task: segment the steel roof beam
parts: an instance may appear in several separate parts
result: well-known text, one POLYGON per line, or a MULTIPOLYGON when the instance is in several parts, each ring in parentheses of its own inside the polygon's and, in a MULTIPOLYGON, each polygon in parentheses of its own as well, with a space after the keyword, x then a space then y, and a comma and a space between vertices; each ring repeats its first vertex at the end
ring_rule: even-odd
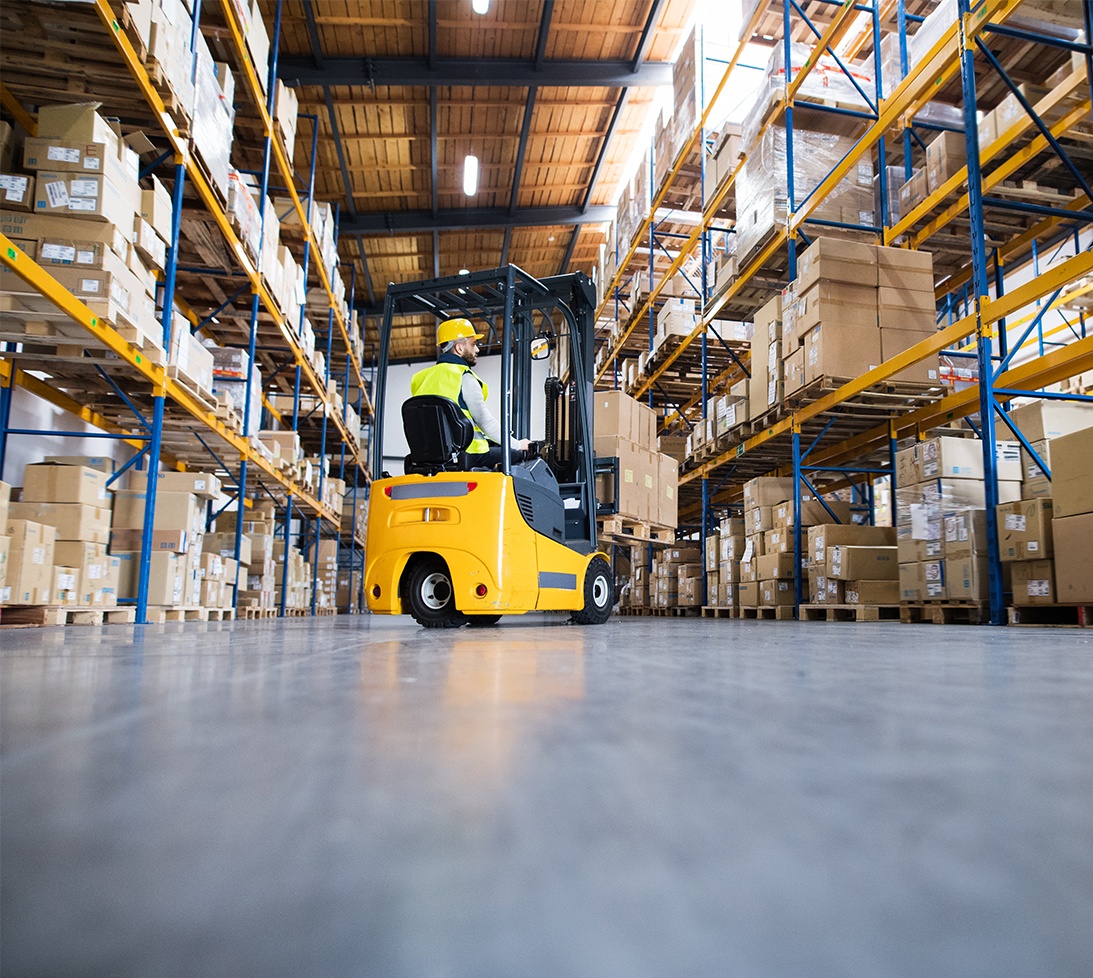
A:
POLYGON ((526 150, 531 128, 531 122, 534 109, 537 91, 536 86, 531 86, 528 92, 516 158, 510 200, 509 213, 513 213, 517 210, 518 199, 524 166, 526 150))
POLYGON ((545 62, 545 53, 554 6, 554 0, 544 0, 534 62, 534 68, 537 72, 541 71, 545 62))
POLYGON ((372 236, 405 233, 426 233, 437 230, 503 229, 509 227, 562 226, 589 223, 608 223, 616 216, 616 208, 609 206, 583 208, 578 206, 556 206, 554 207, 518 208, 512 213, 507 207, 454 209, 441 211, 434 217, 430 211, 410 211, 379 213, 360 213, 354 218, 343 218, 340 224, 341 233, 372 236))
POLYGON ((632 61, 546 60, 537 68, 535 62, 524 59, 437 59, 431 69, 427 58, 325 58, 323 68, 317 68, 311 56, 282 56, 278 64, 278 77, 290 86, 340 85, 405 87, 474 86, 613 87, 658 87, 672 85, 672 64, 667 62, 643 63, 635 69, 632 61))

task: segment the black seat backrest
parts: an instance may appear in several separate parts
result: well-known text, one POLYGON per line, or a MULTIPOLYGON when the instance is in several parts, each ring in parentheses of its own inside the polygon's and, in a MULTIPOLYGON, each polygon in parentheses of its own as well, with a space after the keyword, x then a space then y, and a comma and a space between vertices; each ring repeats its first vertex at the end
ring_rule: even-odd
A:
POLYGON ((473 422, 465 416, 454 401, 438 395, 420 395, 407 399, 402 406, 403 425, 410 453, 405 460, 405 472, 410 473, 432 474, 442 471, 464 471, 468 468, 465 453, 474 436, 473 422))

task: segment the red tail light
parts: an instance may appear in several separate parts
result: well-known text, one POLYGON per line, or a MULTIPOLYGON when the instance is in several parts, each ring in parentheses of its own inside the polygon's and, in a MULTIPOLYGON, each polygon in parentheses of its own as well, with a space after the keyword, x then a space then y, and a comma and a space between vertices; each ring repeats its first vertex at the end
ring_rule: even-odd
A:
POLYGON ((384 488, 384 492, 387 497, 390 498, 392 494, 392 486, 388 486, 384 488))
POLYGON ((476 586, 475 592, 478 597, 484 597, 487 593, 487 586, 484 584, 480 584, 476 586))
POLYGON ((467 490, 468 492, 472 491, 477 488, 478 484, 477 482, 467 482, 467 490))

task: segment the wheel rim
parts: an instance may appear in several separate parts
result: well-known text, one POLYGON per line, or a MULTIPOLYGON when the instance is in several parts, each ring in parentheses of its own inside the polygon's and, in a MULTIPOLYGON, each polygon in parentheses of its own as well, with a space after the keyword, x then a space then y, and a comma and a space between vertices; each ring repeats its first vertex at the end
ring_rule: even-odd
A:
POLYGON ((451 584, 447 576, 439 572, 435 572, 428 575, 422 582, 420 589, 421 600, 426 607, 433 611, 440 611, 448 604, 452 596, 452 589, 451 584))
POLYGON ((607 602, 609 594, 609 585, 607 579, 602 575, 597 575, 593 582, 593 588, 592 595, 594 603, 598 607, 604 607, 607 602))

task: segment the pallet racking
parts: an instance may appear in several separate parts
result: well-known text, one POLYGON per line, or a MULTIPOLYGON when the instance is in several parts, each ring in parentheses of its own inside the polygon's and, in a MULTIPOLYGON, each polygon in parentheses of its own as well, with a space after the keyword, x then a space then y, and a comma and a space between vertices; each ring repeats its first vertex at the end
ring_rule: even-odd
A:
MULTIPOLYGON (((1041 389, 1093 366, 1093 342, 1080 307, 1068 343, 1047 349, 1042 323, 1046 311, 1072 307, 1090 292, 1093 256, 1080 230, 1091 218, 1089 180, 1061 140, 1089 123, 1093 85, 1093 14, 1088 0, 1079 6, 1084 41, 1039 23, 1009 24, 1022 0, 959 0, 932 22, 933 40, 914 65, 908 59, 908 24, 922 24, 931 4, 909 0, 841 3, 760 0, 752 9, 722 77, 708 101, 700 90, 701 115, 660 182, 651 182, 648 211, 630 242, 614 242, 616 270, 605 284, 599 319, 619 323, 601 356, 597 382, 619 387, 619 356, 653 348, 653 312, 686 262, 699 257, 701 281, 690 284, 702 310, 697 326, 630 386, 630 393, 661 409, 668 427, 705 420, 708 396, 749 375, 749 355, 723 343, 719 321, 749 318, 762 303, 796 278, 797 252, 814 229, 868 234, 879 243, 926 249, 934 254, 939 332, 859 377, 841 379, 724 440, 712 457, 681 473, 681 514, 695 519, 704 542, 713 506, 735 503, 743 480, 759 474, 793 474, 796 491, 795 556, 801 558, 800 493, 818 471, 852 485, 863 506, 872 507, 872 481, 884 474, 894 489, 896 440, 978 413, 987 483, 991 622, 1003 623, 1004 607, 993 506, 996 499, 995 426, 1002 423, 1027 450, 1030 446, 1008 417, 1007 402, 1016 396, 1075 397, 1041 389), (815 43, 797 73, 787 72, 759 131, 785 127, 789 213, 748 256, 726 288, 711 289, 709 270, 715 236, 732 229, 735 191, 744 160, 707 195, 708 119, 719 97, 741 74, 746 45, 765 36, 783 48, 783 65, 792 65, 791 44, 807 37, 815 43), (920 133, 947 129, 963 133, 967 164, 898 220, 889 213, 889 164, 911 177, 914 156, 925 148, 920 133), (794 194, 794 118, 817 113, 843 120, 855 144, 807 195, 794 194), (839 41, 851 57, 871 45, 875 91, 868 93, 855 83, 866 110, 801 97, 802 87, 824 53, 836 57, 839 41), (819 219, 817 209, 858 162, 875 156, 881 213, 869 224, 819 219), (976 363, 980 383, 955 392, 904 390, 891 379, 908 367, 941 352, 976 363), (977 103, 1012 93, 1021 105, 1021 116, 983 148, 978 144, 977 103), (885 93, 880 48, 885 27, 897 38, 901 80, 885 93), (1033 103, 1012 78, 1015 68, 1042 81, 1069 58, 1072 67, 1033 103), (701 217, 686 231, 673 225, 665 204, 681 197, 699 200, 701 217), (929 120, 925 106, 936 98, 964 106, 961 125, 929 120), (1040 167, 1058 193, 1045 197, 1011 181, 1036 175, 1040 167), (1074 254, 1042 269, 1040 252, 1061 240, 1074 254), (674 373, 701 377, 690 393, 662 382, 674 373), (623 289, 639 274, 649 283, 627 309, 623 289), (715 344, 730 354, 730 363, 711 371, 710 349, 715 344), (1035 275, 1013 288, 1005 280, 1031 264, 1035 275), (673 238, 674 256, 657 238, 663 228, 673 238), (1034 333, 1038 349, 1026 355, 1034 333)), ((797 571, 797 606, 803 596, 797 571)))
MULTIPOLYGON (((163 77, 150 74, 124 6, 116 9, 107 0, 66 8, 63 22, 36 23, 33 33, 10 29, 37 15, 33 3, 5 9, 3 17, 21 20, 4 26, 9 37, 20 36, 20 52, 5 46, 4 108, 33 136, 36 126, 26 104, 95 98, 128 129, 142 128, 157 145, 158 157, 142 169, 141 178, 158 171, 172 187, 172 234, 162 275, 162 350, 145 350, 135 336, 96 315, 7 237, 0 234, 0 260, 23 284, 33 319, 77 324, 83 336, 32 346, 31 337, 6 327, 0 356, 0 472, 8 437, 49 433, 13 429, 9 425, 13 387, 19 386, 100 429, 93 437, 122 440, 139 451, 113 478, 135 465, 215 466, 233 488, 229 504, 244 508, 252 490, 273 498, 279 509, 278 533, 288 544, 296 521, 317 572, 321 540, 332 537, 353 583, 363 577, 363 531, 357 527, 358 497, 365 497, 370 479, 365 452, 348 427, 350 397, 365 422, 371 417, 370 382, 360 358, 359 328, 342 312, 335 267, 327 267, 312 222, 318 120, 311 116, 312 134, 306 190, 299 190, 290 146, 285 146, 273 118, 281 2, 277 2, 268 76, 260 80, 235 3, 192 3, 194 37, 205 27, 240 81, 236 99, 236 154, 257 180, 261 224, 286 216, 265 213, 269 192, 287 194, 296 218, 306 296, 283 309, 230 217, 222 193, 208 176, 163 77), (248 375, 240 431, 165 363, 177 308, 192 329, 248 351, 249 363, 263 365, 263 391, 254 390, 248 375), (265 409, 324 459, 335 448, 352 518, 340 531, 341 514, 327 505, 325 467, 313 486, 272 463, 251 428, 251 403, 260 396, 265 409), (325 316, 325 355, 320 359, 305 352, 301 339, 305 314, 325 316), (292 402, 291 414, 276 410, 266 396, 276 391, 292 402), (49 367, 49 383, 28 372, 30 362, 49 367), (331 379, 339 380, 346 395, 339 410, 331 379), (73 338, 84 345, 74 354, 73 338), (311 410, 300 410, 303 396, 311 410)), ((148 480, 136 620, 146 622, 151 533, 155 514, 156 480, 148 480)), ((284 563, 280 612, 284 616, 288 566, 284 563)), ((236 520, 235 555, 240 553, 242 521, 236 520)), ((311 611, 316 612, 317 592, 312 590, 311 611)), ((208 524, 218 515, 209 505, 208 524)))

